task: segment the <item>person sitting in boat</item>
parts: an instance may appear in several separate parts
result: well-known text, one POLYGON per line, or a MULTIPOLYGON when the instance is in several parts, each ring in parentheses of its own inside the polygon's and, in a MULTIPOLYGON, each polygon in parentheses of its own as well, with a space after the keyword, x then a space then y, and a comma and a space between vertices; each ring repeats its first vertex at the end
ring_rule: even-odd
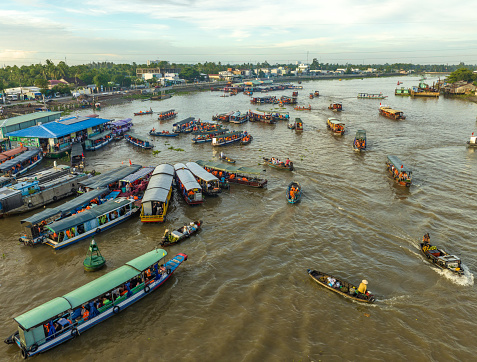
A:
POLYGON ((357 292, 359 293, 366 294, 368 282, 367 280, 362 280, 362 281, 359 286, 357 292))

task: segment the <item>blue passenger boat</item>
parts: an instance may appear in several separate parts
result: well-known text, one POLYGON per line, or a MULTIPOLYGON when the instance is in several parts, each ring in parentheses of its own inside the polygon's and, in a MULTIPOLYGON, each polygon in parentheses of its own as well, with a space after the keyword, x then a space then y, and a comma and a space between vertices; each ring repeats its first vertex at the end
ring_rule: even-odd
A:
POLYGON ((181 121, 177 122, 173 124, 173 132, 178 133, 189 133, 193 131, 193 128, 196 123, 195 118, 193 117, 189 117, 181 121))
POLYGON ((165 263, 167 252, 162 249, 155 249, 128 262, 124 265, 104 275, 61 297, 57 297, 15 318, 18 328, 16 332, 4 340, 6 344, 16 344, 21 350, 21 355, 25 358, 44 352, 62 343, 79 336, 85 331, 111 317, 138 301, 162 285, 189 256, 180 253, 165 263))
POLYGON ((113 135, 111 130, 107 130, 103 132, 102 132, 91 137, 85 140, 85 150, 88 151, 94 151, 98 149, 103 147, 113 141, 113 135))
POLYGON ((27 151, 22 153, 14 158, 6 161, 0 164, 0 173, 4 176, 17 176, 21 175, 25 173, 40 163, 43 158, 43 155, 40 149, 36 148, 32 148, 27 151))
POLYGON ((237 132, 233 132, 219 135, 215 135, 212 139, 212 146, 224 146, 241 141, 247 133, 248 132, 244 132, 238 131, 237 132))
POLYGON ((146 149, 151 149, 154 147, 149 140, 142 136, 140 136, 131 132, 128 132, 125 136, 126 141, 136 146, 146 149))
POLYGON ((106 201, 105 203, 80 213, 52 223, 45 226, 48 230, 44 243, 56 249, 60 249, 71 245, 79 241, 99 233, 105 230, 115 226, 131 217, 140 207, 140 200, 122 198, 106 201))

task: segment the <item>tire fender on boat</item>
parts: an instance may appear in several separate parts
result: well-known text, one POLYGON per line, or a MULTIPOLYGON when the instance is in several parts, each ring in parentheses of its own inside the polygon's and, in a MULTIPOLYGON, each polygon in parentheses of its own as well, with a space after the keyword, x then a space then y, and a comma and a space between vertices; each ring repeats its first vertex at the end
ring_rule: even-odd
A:
POLYGON ((37 344, 33 344, 30 348, 30 351, 34 353, 35 352, 37 351, 38 347, 38 345, 37 344))
POLYGON ((22 346, 21 351, 21 355, 23 359, 27 359, 28 357, 28 353, 22 346))
POLYGON ((79 335, 78 329, 77 328, 73 328, 71 331, 71 336, 74 338, 79 335))
POLYGON ((113 309, 113 313, 115 314, 119 313, 120 309, 120 306, 116 305, 113 309))
POLYGON ((57 196, 53 196, 53 201, 57 201, 57 196))
POLYGON ((96 233, 100 233, 101 231, 100 227, 99 229, 98 227, 96 230, 96 233))
POLYGON ((150 287, 148 285, 144 287, 144 292, 147 293, 150 291, 150 287))
POLYGON ((30 208, 34 207, 33 206, 33 205, 30 201, 28 204, 29 209, 30 208))
POLYGON ((166 269, 166 272, 168 275, 171 274, 171 269, 167 268, 169 269, 166 269))

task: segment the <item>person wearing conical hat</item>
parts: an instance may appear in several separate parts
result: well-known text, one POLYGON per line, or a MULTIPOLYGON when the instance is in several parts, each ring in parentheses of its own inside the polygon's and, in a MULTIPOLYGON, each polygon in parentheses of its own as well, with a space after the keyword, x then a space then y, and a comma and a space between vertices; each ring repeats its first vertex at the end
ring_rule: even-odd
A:
POLYGON ((358 292, 364 294, 366 293, 368 282, 367 280, 362 280, 362 281, 359 286, 358 288, 358 292))

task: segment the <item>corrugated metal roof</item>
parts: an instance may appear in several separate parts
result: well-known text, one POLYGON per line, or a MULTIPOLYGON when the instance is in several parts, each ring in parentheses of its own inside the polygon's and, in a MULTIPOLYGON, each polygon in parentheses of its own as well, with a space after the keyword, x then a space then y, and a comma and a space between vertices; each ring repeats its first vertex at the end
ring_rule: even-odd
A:
POLYGON ((0 122, 0 127, 4 127, 22 123, 30 121, 39 119, 50 116, 60 116, 62 112, 54 112, 40 111, 42 112, 37 112, 23 115, 14 117, 8 118, 0 122))
POLYGON ((65 299, 61 297, 57 297, 19 316, 14 318, 16 322, 20 324, 25 330, 27 330, 44 322, 71 308, 70 303, 65 299))
POLYGON ((4 163, 0 164, 0 171, 3 172, 7 170, 9 170, 14 166, 25 161, 34 156, 41 153, 41 150, 37 148, 32 148, 25 152, 10 160, 4 162, 4 163))
POLYGON ((143 166, 134 164, 130 166, 121 166, 112 170, 105 172, 98 176, 93 177, 83 181, 79 182, 79 184, 85 187, 92 188, 96 188, 105 187, 112 183, 120 180, 128 175, 133 173, 140 169, 143 166))
POLYGON ((131 183, 145 176, 150 173, 152 173, 153 169, 152 167, 144 167, 120 180, 120 181, 127 182, 131 183))
POLYGON ((180 169, 175 171, 177 176, 180 180, 186 190, 188 191, 192 189, 199 189, 201 188, 195 178, 192 174, 188 169, 180 169))
POLYGON ((194 162, 188 162, 186 165, 192 173, 193 174, 197 177, 205 181, 206 182, 214 181, 218 181, 218 178, 205 170, 205 169, 196 163, 194 162))
POLYGON ((152 175, 163 174, 167 174, 173 176, 175 175, 174 167, 172 165, 168 164, 162 164, 158 166, 157 166, 154 171, 152 175))
POLYGON ((6 136, 11 137, 40 138, 57 138, 92 127, 94 127, 109 122, 107 119, 95 118, 88 118, 85 120, 70 124, 66 124, 62 122, 70 123, 70 120, 51 122, 17 131, 8 133, 6 136))

